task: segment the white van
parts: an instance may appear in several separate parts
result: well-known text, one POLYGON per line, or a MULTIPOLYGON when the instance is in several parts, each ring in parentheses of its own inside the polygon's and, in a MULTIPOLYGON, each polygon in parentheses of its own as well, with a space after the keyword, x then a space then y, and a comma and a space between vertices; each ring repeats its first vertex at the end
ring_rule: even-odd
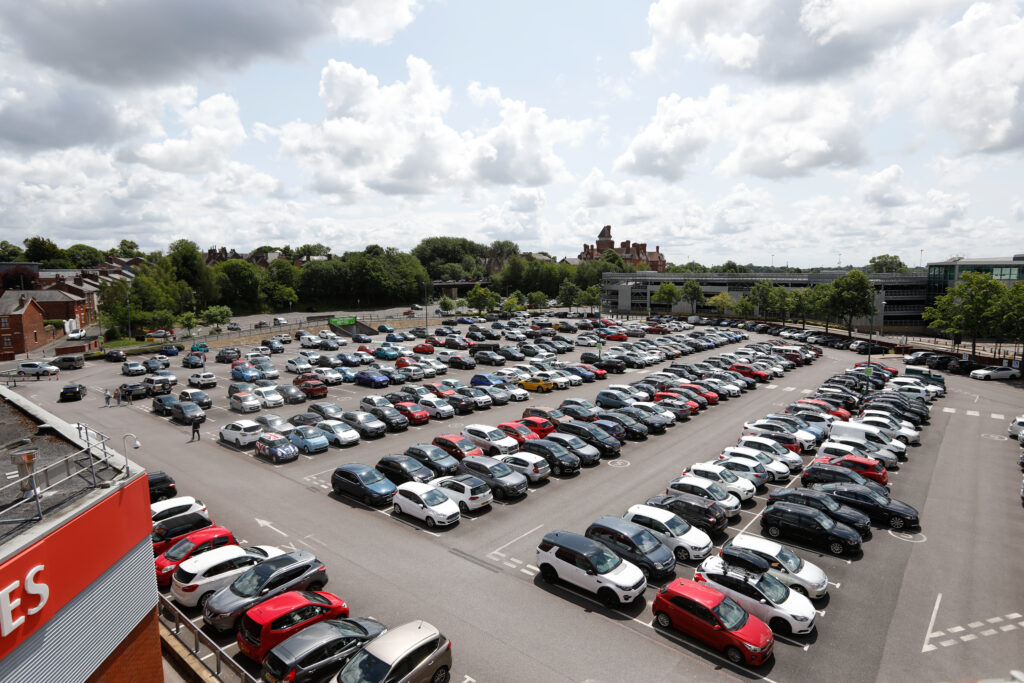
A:
POLYGON ((879 447, 894 453, 899 457, 906 457, 906 445, 899 440, 895 440, 886 435, 879 427, 859 422, 836 422, 830 426, 830 436, 847 436, 862 439, 879 447))

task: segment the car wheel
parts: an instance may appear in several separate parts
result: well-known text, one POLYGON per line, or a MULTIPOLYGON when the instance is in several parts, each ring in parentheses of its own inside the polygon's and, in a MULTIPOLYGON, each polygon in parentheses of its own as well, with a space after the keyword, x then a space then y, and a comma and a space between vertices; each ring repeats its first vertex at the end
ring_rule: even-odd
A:
POLYGON ((649 567, 645 566, 638 566, 645 579, 649 581, 651 577, 651 571, 649 567))
POLYGON ((730 646, 725 649, 725 654, 728 660, 734 664, 739 664, 743 663, 743 656, 739 649, 733 646, 730 646))
POLYGON ((781 531, 778 527, 774 526, 769 526, 767 529, 767 534, 773 538, 777 538, 781 535, 781 531))
POLYGON ((395 503, 393 507, 393 514, 397 516, 401 515, 402 511, 399 505, 400 504, 395 503))
POLYGON ((804 586, 798 584, 790 586, 793 590, 802 595, 809 598, 808 592, 804 586))
POLYGON ((609 588, 601 588, 597 594, 598 599, 607 607, 612 608, 620 605, 620 601, 614 592, 609 588))
POLYGON ((436 526, 436 522, 434 518, 430 516, 428 516, 425 521, 427 527, 431 528, 431 529, 435 527, 436 526))
POLYGON ((460 513, 465 514, 469 512, 469 508, 467 504, 463 501, 458 502, 460 513))
POLYGON ((236 437, 235 442, 236 447, 241 448, 241 444, 239 438, 238 440, 236 437))
POLYGON ((844 548, 843 544, 838 541, 829 543, 829 551, 834 555, 838 556, 843 554, 844 548))
POLYGON ((493 497, 498 500, 504 500, 506 498, 504 489, 498 488, 493 489, 493 497))
POLYGON ((889 518, 889 524, 892 529, 900 529, 904 528, 905 524, 905 520, 901 517, 894 516, 889 518))
POLYGON ((160 494, 157 498, 157 502, 167 500, 168 496, 164 494, 160 494))
POLYGON ((544 581, 548 583, 552 583, 558 580, 558 576, 556 570, 552 566, 545 564, 540 569, 541 576, 544 581))
POLYGON ((431 679, 431 683, 447 683, 449 680, 449 672, 447 666, 442 666, 435 672, 431 679))
POLYGON ((213 591, 204 593, 198 600, 198 605, 201 610, 204 609, 206 604, 213 595, 213 591))
POLYGON ((781 618, 774 618, 768 624, 773 632, 783 635, 792 635, 792 629, 789 622, 781 618))
POLYGON ((671 619, 667 613, 660 611, 656 613, 655 618, 657 625, 663 628, 671 628, 672 624, 671 619))
POLYGON ((685 561, 690 559, 690 555, 688 551, 682 546, 678 546, 674 552, 677 561, 685 561))

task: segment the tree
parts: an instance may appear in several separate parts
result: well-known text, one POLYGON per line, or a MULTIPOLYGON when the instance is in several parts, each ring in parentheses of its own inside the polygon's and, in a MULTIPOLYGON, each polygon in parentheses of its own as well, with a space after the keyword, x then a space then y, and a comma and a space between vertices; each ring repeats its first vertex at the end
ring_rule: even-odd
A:
POLYGON ((739 273, 750 272, 751 269, 745 266, 737 264, 733 260, 729 260, 720 265, 713 266, 710 270, 717 273, 739 273))
POLYGON ((105 256, 103 252, 91 246, 83 244, 75 244, 65 249, 65 254, 75 267, 80 268, 94 268, 105 261, 105 256))
POLYGON ((696 314, 699 305, 705 304, 706 298, 701 283, 697 280, 688 280, 683 283, 680 293, 681 297, 690 304, 692 314, 696 314))
POLYGON ((709 299, 707 303, 720 313, 720 315, 723 315, 734 308, 736 302, 728 293, 723 291, 709 299))
POLYGON ((837 313, 846 319, 848 331, 848 336, 852 336, 852 321, 854 317, 870 315, 874 309, 874 288, 861 270, 852 270, 832 283, 837 307, 837 313))
POLYGON ((11 243, 6 240, 2 240, 0 243, 0 262, 12 262, 25 260, 24 254, 24 250, 16 245, 11 243))
POLYGON ((774 304, 778 301, 774 295, 775 285, 769 281, 765 280, 761 280, 753 285, 749 294, 751 302, 756 308, 759 315, 764 318, 768 318, 774 310, 774 304))
POLYGON ((330 247, 319 243, 312 244, 303 244, 294 251, 294 256, 298 258, 303 258, 312 256, 321 257, 328 257, 331 253, 330 247))
POLYGON ((475 309, 479 312, 488 312, 497 307, 500 301, 500 297, 494 292, 488 288, 476 284, 467 294, 465 299, 468 306, 475 309))
POLYGON ((670 309, 683 299, 683 295, 679 288, 673 282, 664 282, 659 285, 657 290, 651 295, 650 300, 654 302, 668 305, 670 309))
POLYGON ((464 310, 468 308, 468 303, 465 297, 457 299, 455 303, 457 308, 464 310))
POLYGON ((736 303, 733 308, 735 314, 745 319, 750 317, 753 315, 755 308, 749 297, 744 295, 736 303))
POLYGON ((782 323, 785 325, 792 302, 792 294, 786 287, 776 286, 771 293, 771 309, 780 315, 782 323))
POLYGON ((451 298, 446 295, 442 295, 438 302, 438 308, 442 311, 446 313, 452 311, 455 307, 455 302, 451 298))
POLYGON ((518 290, 513 291, 509 296, 510 299, 514 299, 518 306, 524 306, 527 301, 527 297, 522 291, 518 290))
POLYGON ((296 289, 299 284, 299 275, 301 271, 297 268, 288 260, 282 258, 278 258, 271 262, 267 269, 270 279, 285 287, 296 289))
POLYGON ((199 313, 199 318, 209 325, 218 326, 227 324, 231 320, 233 313, 230 307, 221 305, 217 305, 206 308, 199 313))
POLYGON ((67 259, 64 251, 51 240, 44 237, 37 236, 24 239, 25 250, 24 254, 26 261, 44 263, 51 261, 58 261, 67 259))
POLYGON ((965 335, 971 339, 971 355, 975 355, 977 338, 984 335, 991 334, 1000 327, 1000 313, 1006 310, 1007 287, 992 278, 991 274, 967 271, 961 273, 961 280, 945 294, 936 298, 933 306, 926 307, 922 317, 928 322, 930 327, 952 335, 965 335))
POLYGON ((708 272, 708 269, 700 263, 692 260, 683 264, 671 264, 666 268, 666 272, 677 273, 703 273, 708 272))
POLYGON ((143 257, 144 255, 142 251, 140 251, 139 246, 136 242, 126 239, 122 239, 116 248, 112 250, 113 255, 123 258, 143 257))
POLYGON ((582 291, 578 302, 580 306, 589 306, 592 311, 595 306, 600 306, 601 302, 601 288, 597 285, 593 285, 582 291))
POLYGON ((1002 300, 1002 305, 999 312, 1000 318, 1000 328, 1003 336, 1017 343, 1024 343, 1024 282, 1018 281, 1008 289, 1002 300))
POLYGON ((581 293, 580 288, 571 279, 564 279, 560 286, 556 297, 560 306, 566 307, 570 309, 577 304, 581 293))
POLYGON ((215 282, 220 295, 220 302, 237 310, 260 310, 260 271, 256 265, 240 259, 230 259, 215 266, 215 282))
POLYGON ((882 254, 871 258, 868 267, 868 271, 874 273, 898 273, 907 272, 908 268, 898 255, 882 254))
POLYGON ((501 304, 500 310, 503 312, 511 313, 521 309, 515 298, 509 297, 501 304))
POLYGON ((188 239, 180 239, 171 243, 168 248, 168 256, 173 272, 173 277, 185 284, 189 294, 189 299, 194 299, 204 303, 214 300, 215 296, 214 278, 210 268, 205 263, 198 245, 188 239))
POLYGON ((527 298, 529 309, 542 309, 546 307, 548 298, 544 292, 538 291, 532 291, 527 298))
POLYGON ((813 297, 812 290, 805 288, 791 290, 790 297, 790 310, 795 319, 800 319, 802 324, 802 329, 806 329, 806 316, 812 312, 813 304, 813 297))
POLYGON ((189 337, 192 337, 192 330, 198 326, 198 320, 196 315, 190 311, 186 311, 179 316, 178 320, 178 324, 186 330, 189 337))

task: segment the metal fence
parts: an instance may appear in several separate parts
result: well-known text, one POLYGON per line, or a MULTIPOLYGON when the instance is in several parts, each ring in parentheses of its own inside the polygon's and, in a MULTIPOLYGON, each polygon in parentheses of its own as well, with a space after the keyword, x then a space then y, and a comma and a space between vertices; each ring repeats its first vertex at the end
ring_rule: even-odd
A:
POLYGON ((212 676, 225 683, 259 683, 257 679, 244 670, 239 664, 187 617, 170 601, 163 595, 159 595, 159 619, 167 629, 212 676))

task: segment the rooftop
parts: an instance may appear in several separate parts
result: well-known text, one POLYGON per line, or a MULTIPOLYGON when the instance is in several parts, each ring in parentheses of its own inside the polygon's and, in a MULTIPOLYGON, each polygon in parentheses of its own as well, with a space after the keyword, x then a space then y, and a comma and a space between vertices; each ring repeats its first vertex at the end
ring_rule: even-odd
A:
POLYGON ((1024 254, 1016 254, 1009 257, 1004 256, 984 258, 952 258, 944 261, 930 262, 928 266, 951 265, 1024 265, 1024 254))

